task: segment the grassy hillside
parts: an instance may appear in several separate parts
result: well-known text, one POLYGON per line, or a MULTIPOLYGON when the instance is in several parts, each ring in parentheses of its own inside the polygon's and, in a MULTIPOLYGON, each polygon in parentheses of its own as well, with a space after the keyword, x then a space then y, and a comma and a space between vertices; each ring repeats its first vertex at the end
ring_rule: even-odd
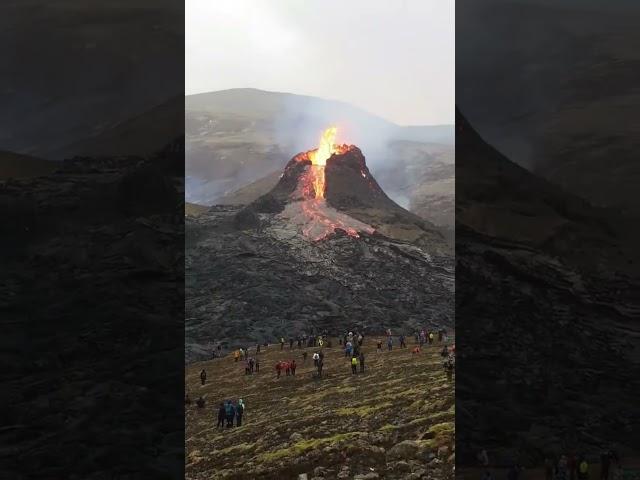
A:
POLYGON ((186 479, 282 479, 297 478, 297 474, 307 473, 309 478, 321 475, 328 480, 334 478, 451 478, 454 458, 454 384, 448 381, 442 368, 439 343, 412 355, 413 339, 409 339, 409 348, 399 349, 396 343, 392 352, 377 353, 374 338, 365 339, 366 370, 364 374, 352 375, 349 363, 333 338, 333 348, 325 348, 325 364, 322 380, 313 378, 312 348, 307 348, 308 358, 305 366, 299 349, 280 351, 279 345, 268 346, 259 356, 262 370, 257 374, 244 376, 244 364, 230 357, 189 365, 185 371, 186 388, 193 400, 202 395, 207 400, 204 410, 192 405, 186 407, 186 479), (242 427, 230 429, 216 429, 217 409, 221 400, 244 399, 246 410, 242 427), (291 358, 298 363, 297 376, 276 378, 274 366, 277 361, 291 358), (208 373, 207 383, 201 387, 199 373, 204 368, 208 373))

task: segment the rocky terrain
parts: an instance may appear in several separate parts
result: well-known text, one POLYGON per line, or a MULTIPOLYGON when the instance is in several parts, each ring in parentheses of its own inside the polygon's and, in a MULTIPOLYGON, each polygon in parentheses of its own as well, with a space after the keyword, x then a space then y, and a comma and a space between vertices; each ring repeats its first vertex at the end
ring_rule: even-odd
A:
POLYGON ((244 343, 261 342, 295 333, 327 330, 334 333, 352 325, 366 326, 367 331, 380 332, 389 327, 411 331, 423 324, 453 326, 454 271, 451 249, 437 228, 400 207, 387 197, 368 170, 363 155, 357 147, 327 159, 325 200, 299 198, 311 185, 303 183, 313 168, 303 152, 290 161, 277 185, 269 192, 246 207, 216 206, 185 219, 186 237, 185 261, 186 275, 186 358, 188 362, 204 358, 210 353, 212 342, 222 342, 233 348, 244 343))
POLYGON ((182 395, 184 284, 183 231, 183 140, 150 157, 78 158, 60 163, 57 173, 36 178, 0 180, 0 323, 2 327, 3 400, 0 461, 0 478, 121 478, 130 477, 179 478, 183 472, 183 427, 180 415, 164 416, 167 411, 181 412, 182 395))
POLYGON ((454 384, 448 381, 441 365, 440 344, 425 348, 420 354, 411 354, 412 338, 405 349, 394 348, 392 352, 376 353, 375 338, 365 338, 364 347, 366 372, 353 376, 348 362, 334 337, 331 348, 324 348, 325 362, 322 379, 313 378, 312 348, 305 365, 299 349, 281 351, 279 346, 271 345, 259 354, 260 373, 244 376, 244 362, 235 363, 231 356, 188 365, 185 375, 187 392, 194 403, 186 406, 185 420, 187 459, 185 478, 190 480, 207 479, 293 479, 304 473, 309 480, 429 479, 453 478, 453 464, 455 460, 454 424, 454 384), (242 398, 246 405, 242 427, 230 429, 215 429, 220 401, 242 398), (295 376, 276 378, 274 368, 275 362, 294 358, 298 365, 295 376), (195 401, 200 395, 206 399, 205 409, 196 408, 195 401), (206 369, 208 382, 202 387, 199 376, 201 369, 206 369))
POLYGON ((458 337, 458 374, 456 386, 458 461, 460 465, 476 465, 476 454, 484 447, 494 465, 507 465, 517 459, 526 465, 540 465, 545 457, 573 449, 593 455, 608 445, 625 455, 636 453, 640 419, 636 411, 629 409, 639 388, 640 280, 638 276, 638 229, 611 211, 599 209, 519 167, 485 143, 461 114, 457 119, 456 274, 456 326, 458 337))

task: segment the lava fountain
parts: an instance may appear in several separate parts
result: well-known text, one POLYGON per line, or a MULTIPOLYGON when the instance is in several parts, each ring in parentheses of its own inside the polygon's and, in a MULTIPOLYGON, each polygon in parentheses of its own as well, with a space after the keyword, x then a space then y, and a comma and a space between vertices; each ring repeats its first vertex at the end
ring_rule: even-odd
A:
POLYGON ((323 132, 317 149, 308 151, 298 156, 298 160, 309 160, 311 164, 301 178, 294 196, 300 201, 289 204, 285 210, 284 215, 294 223, 300 225, 302 231, 305 236, 315 241, 320 240, 333 233, 335 229, 341 229, 351 236, 358 239, 360 230, 373 234, 374 228, 336 210, 328 205, 325 198, 325 189, 326 185, 325 168, 328 159, 335 154, 344 154, 353 147, 349 145, 339 145, 335 143, 337 128, 333 126, 323 132))

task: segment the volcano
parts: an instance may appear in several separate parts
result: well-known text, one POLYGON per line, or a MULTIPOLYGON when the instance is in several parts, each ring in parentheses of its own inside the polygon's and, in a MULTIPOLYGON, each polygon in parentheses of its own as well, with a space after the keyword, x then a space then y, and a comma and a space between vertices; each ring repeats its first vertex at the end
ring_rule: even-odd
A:
POLYGON ((217 343, 226 349, 312 332, 341 332, 356 329, 372 334, 384 332, 387 328, 408 334, 427 325, 433 328, 453 326, 454 268, 451 249, 435 226, 400 207, 387 196, 368 169, 362 152, 356 145, 335 144, 335 129, 328 129, 321 136, 318 148, 296 154, 286 165, 276 186, 248 205, 215 205, 198 214, 185 216, 186 362, 208 359, 212 343, 217 343))
POLYGON ((287 164, 278 183, 270 192, 258 198, 239 213, 237 219, 240 226, 264 227, 265 215, 261 219, 259 214, 276 214, 268 219, 272 224, 289 227, 284 229, 290 232, 292 226, 306 239, 317 242, 337 233, 344 233, 355 238, 365 235, 381 234, 387 237, 410 242, 427 248, 431 251, 443 252, 448 249, 445 239, 436 226, 401 207, 387 196, 368 169, 364 155, 356 145, 335 144, 336 128, 332 126, 322 134, 318 148, 297 154, 287 164))

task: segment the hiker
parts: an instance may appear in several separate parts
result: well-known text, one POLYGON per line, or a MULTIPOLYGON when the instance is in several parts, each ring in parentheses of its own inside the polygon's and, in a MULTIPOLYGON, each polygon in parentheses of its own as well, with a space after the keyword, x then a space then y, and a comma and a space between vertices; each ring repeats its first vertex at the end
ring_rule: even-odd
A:
POLYGON ((602 453, 601 458, 601 480, 608 480, 609 476, 609 473, 612 461, 618 461, 617 455, 611 450, 602 453))
POLYGON ((236 426, 239 427, 242 425, 242 418, 244 411, 244 405, 242 399, 239 399, 238 404, 235 410, 236 410, 235 414, 236 420, 236 426))
POLYGON ((361 351, 359 356, 360 370, 361 373, 364 373, 365 365, 365 357, 363 352, 361 351))
POLYGON ((345 357, 350 357, 352 352, 352 344, 349 340, 346 344, 345 353, 345 357))
POLYGON ((577 466, 577 460, 574 452, 569 453, 568 462, 568 466, 569 476, 570 480, 575 480, 576 478, 577 466))
POLYGON ((256 354, 260 353, 261 349, 261 347, 259 343, 256 346, 256 354))
POLYGON ((359 347, 357 343, 353 345, 353 349, 352 354, 354 356, 358 356, 359 354, 359 347))
POLYGON ((422 347, 425 342, 425 340, 426 334, 424 329, 420 331, 419 338, 419 345, 422 347))
POLYGON ((393 337, 389 336, 387 341, 388 351, 390 351, 392 350, 393 342, 392 338, 393 337))
POLYGON ((250 363, 248 359, 245 364, 245 375, 249 375, 251 373, 250 368, 250 363))
POLYGON ((286 376, 290 376, 291 370, 291 366, 289 362, 284 362, 283 361, 284 365, 286 376))
POLYGON ((197 399, 196 403, 198 408, 204 408, 205 404, 205 401, 203 397, 201 396, 197 399))
POLYGON ((405 339, 404 335, 401 335, 399 338, 400 344, 400 348, 406 348, 405 339))
POLYGON ((250 357, 249 359, 249 363, 250 373, 252 374, 254 373, 255 361, 253 357, 250 357))
POLYGON ((362 334, 359 334, 358 337, 358 345, 361 346, 362 346, 364 338, 362 334))
POLYGON ((552 460, 548 458, 545 458, 544 462, 544 466, 545 480, 553 480, 554 467, 553 464, 552 460))
POLYGON ((313 356, 312 357, 314 361, 314 366, 317 368, 320 357, 318 353, 319 352, 314 352, 313 356))
POLYGON ((586 459, 582 456, 580 461, 578 464, 578 479, 581 480, 587 480, 589 475, 589 465, 586 459))
POLYGON ((307 357, 308 353, 307 351, 304 351, 302 357, 303 355, 303 365, 306 364, 307 357))
POLYGON ((319 359, 320 361, 324 361, 324 352, 321 350, 319 353, 319 359))
POLYGON ((280 378, 281 374, 282 367, 282 363, 281 362, 277 362, 275 367, 277 374, 277 378, 280 378))
POLYGON ((240 353, 239 350, 235 350, 237 351, 234 351, 234 356, 235 362, 239 362, 238 361, 240 357, 240 353))
POLYGON ((295 376, 296 364, 295 360, 290 360, 290 366, 292 375, 295 376))
POLYGON ((387 330, 387 336, 390 337, 391 337, 392 333, 391 335, 391 330, 389 327, 387 330))
POLYGON ((357 374, 358 358, 355 356, 353 356, 351 360, 352 374, 357 374))
POLYGON ((259 362, 259 358, 256 357, 255 362, 255 372, 258 373, 259 373, 259 368, 260 364, 259 362))
POLYGON ((568 480, 568 463, 566 455, 561 455, 556 466, 556 480, 568 480))
POLYGON ((206 372, 203 368, 200 374, 201 384, 204 385, 205 385, 207 374, 206 376, 206 372))
POLYGON ((225 405, 221 402, 218 411, 218 415, 216 428, 220 428, 220 427, 224 428, 224 422, 226 415, 225 405))
POLYGON ((230 400, 228 400, 225 406, 225 410, 227 423, 227 428, 232 428, 235 415, 235 409, 233 405, 230 400))
POLYGON ((454 356, 450 355, 449 355, 445 361, 443 366, 444 366, 446 373, 448 381, 452 382, 452 377, 455 364, 454 356))
POLYGON ((283 337, 281 337, 280 342, 281 349, 279 350, 283 350, 285 341, 283 337))
POLYGON ((513 464, 510 468, 507 474, 507 480, 518 480, 519 475, 520 471, 519 467, 517 464, 513 464))
POLYGON ((320 377, 322 376, 323 362, 322 360, 319 360, 317 368, 319 378, 320 377))
POLYGON ((383 341, 379 340, 377 342, 377 351, 380 352, 382 351, 382 342, 383 341))
POLYGON ((442 350, 441 353, 441 357, 446 358, 449 354, 449 353, 448 349, 446 345, 444 345, 442 350))

